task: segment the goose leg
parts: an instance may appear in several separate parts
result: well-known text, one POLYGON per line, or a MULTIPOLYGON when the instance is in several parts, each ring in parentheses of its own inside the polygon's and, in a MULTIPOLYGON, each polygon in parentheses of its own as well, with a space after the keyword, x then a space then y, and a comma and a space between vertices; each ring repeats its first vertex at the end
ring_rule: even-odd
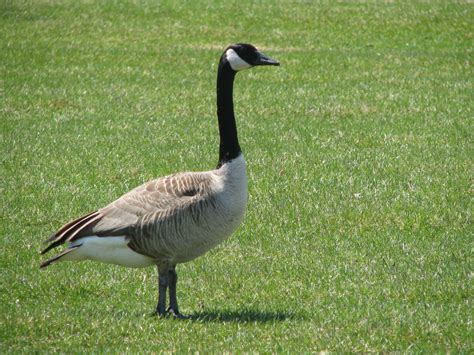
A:
POLYGON ((179 310, 177 301, 176 288, 178 276, 175 270, 175 265, 173 268, 169 270, 169 287, 170 305, 167 311, 168 313, 177 318, 183 319, 188 317, 180 313, 179 310))
POLYGON ((159 269, 158 270, 158 302, 156 310, 156 313, 160 316, 164 316, 166 313, 166 293, 169 285, 170 283, 168 270, 164 272, 159 269))

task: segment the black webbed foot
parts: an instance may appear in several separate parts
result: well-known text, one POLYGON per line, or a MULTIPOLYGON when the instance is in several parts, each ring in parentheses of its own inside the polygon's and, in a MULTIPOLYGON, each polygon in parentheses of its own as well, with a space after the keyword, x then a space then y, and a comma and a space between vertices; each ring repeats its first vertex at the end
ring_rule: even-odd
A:
POLYGON ((177 310, 173 309, 174 308, 169 307, 166 312, 166 315, 172 317, 176 319, 189 319, 190 317, 189 315, 185 315, 181 313, 177 310))

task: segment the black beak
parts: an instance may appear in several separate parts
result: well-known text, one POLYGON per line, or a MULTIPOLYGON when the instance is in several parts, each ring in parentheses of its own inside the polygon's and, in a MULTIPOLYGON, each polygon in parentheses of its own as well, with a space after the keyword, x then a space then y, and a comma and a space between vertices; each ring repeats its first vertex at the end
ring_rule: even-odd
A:
POLYGON ((257 59, 256 60, 254 65, 268 65, 279 66, 280 64, 279 62, 273 59, 268 57, 262 53, 259 53, 259 55, 257 59))

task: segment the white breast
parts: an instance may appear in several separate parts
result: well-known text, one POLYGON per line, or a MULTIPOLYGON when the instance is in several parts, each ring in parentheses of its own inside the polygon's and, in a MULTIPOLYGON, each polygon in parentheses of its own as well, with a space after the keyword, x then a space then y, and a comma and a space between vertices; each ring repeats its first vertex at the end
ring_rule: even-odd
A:
POLYGON ((246 169, 246 164, 242 153, 238 157, 223 165, 221 168, 214 171, 215 183, 213 189, 216 194, 216 199, 222 206, 222 213, 234 218, 244 214, 246 208, 248 197, 248 193, 246 169))
POLYGON ((185 227, 184 234, 188 236, 182 243, 179 248, 175 249, 175 257, 177 262, 183 262, 191 260, 205 253, 229 237, 235 231, 242 221, 245 214, 248 197, 246 169, 244 157, 241 154, 239 157, 225 164, 219 169, 212 172, 214 182, 212 185, 212 193, 214 202, 211 207, 202 211, 204 222, 198 225, 192 223, 185 227))

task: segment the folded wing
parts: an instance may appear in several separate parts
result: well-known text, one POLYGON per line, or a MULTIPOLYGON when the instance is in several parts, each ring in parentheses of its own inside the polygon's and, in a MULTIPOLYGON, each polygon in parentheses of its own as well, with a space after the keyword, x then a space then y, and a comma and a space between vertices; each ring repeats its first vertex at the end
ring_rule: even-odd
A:
POLYGON ((105 207, 74 220, 63 226, 46 241, 51 244, 41 252, 43 254, 56 247, 67 242, 72 242, 86 236, 94 235, 100 237, 119 236, 119 235, 139 238, 136 229, 137 221, 148 220, 150 224, 160 226, 161 220, 172 220, 174 216, 197 205, 208 197, 209 189, 212 179, 209 173, 199 173, 193 172, 172 175, 150 181, 132 190, 105 207))

